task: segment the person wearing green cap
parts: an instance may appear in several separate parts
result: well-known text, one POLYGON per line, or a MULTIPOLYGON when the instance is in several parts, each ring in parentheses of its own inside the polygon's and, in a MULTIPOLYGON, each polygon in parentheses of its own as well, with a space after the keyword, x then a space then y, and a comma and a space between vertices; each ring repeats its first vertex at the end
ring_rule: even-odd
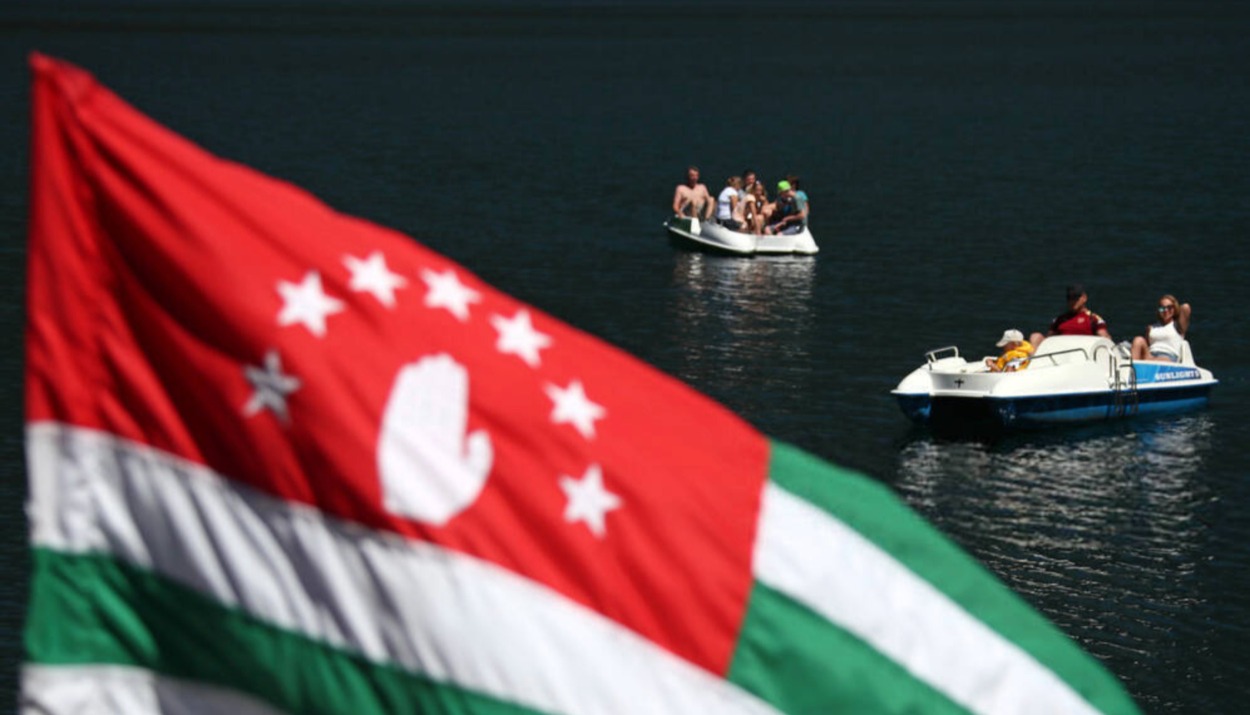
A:
POLYGON ((764 231, 771 236, 785 232, 794 233, 799 231, 806 225, 807 215, 806 201, 802 207, 797 200, 795 189, 791 182, 787 180, 782 180, 777 184, 778 193, 776 201, 776 208, 772 214, 770 223, 764 231))

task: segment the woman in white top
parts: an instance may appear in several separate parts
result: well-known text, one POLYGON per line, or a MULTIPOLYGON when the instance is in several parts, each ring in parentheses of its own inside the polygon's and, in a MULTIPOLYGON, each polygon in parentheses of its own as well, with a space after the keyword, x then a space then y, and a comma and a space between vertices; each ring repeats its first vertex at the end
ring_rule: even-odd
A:
POLYGON ((734 176, 728 179, 725 187, 718 196, 716 212, 716 218, 719 223, 733 230, 740 230, 741 224, 734 216, 739 201, 738 192, 742 184, 741 177, 734 176))
POLYGON ((1174 296, 1167 294, 1160 298, 1158 308, 1159 322, 1147 327, 1147 335, 1134 338, 1132 352, 1134 360, 1150 360, 1176 362, 1180 360, 1182 343, 1188 328, 1191 311, 1190 304, 1180 304, 1174 296))

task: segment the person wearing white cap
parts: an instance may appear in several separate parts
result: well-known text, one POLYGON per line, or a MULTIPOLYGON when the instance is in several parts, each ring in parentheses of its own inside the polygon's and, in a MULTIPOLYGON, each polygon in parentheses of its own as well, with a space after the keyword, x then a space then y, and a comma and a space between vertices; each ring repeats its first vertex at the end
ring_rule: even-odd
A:
POLYGON ((1003 350, 1002 354, 996 359, 988 356, 984 361, 991 372, 1013 372, 1027 367, 1028 361, 1033 351, 1033 346, 1025 340, 1022 332, 1015 329, 1009 329, 1004 332, 1002 337, 995 345, 1003 350))

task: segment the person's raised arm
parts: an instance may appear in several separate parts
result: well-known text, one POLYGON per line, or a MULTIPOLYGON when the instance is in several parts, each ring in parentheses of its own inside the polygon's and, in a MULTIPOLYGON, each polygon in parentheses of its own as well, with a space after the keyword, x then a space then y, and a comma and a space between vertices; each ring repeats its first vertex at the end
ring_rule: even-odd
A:
POLYGON ((1190 321, 1191 309, 1190 304, 1185 303, 1177 306, 1176 317, 1178 331, 1183 337, 1187 332, 1190 321))

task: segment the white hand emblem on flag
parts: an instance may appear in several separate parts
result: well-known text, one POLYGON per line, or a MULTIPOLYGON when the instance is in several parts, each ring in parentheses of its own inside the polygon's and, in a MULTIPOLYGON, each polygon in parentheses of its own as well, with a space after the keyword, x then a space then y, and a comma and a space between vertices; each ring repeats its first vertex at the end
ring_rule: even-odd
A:
POLYGON ((437 354, 404 366, 396 377, 382 419, 377 454, 384 506, 390 512, 434 525, 443 525, 474 502, 485 484, 493 462, 493 448, 488 434, 482 429, 466 436, 469 399, 469 377, 466 369, 446 354, 437 354))

